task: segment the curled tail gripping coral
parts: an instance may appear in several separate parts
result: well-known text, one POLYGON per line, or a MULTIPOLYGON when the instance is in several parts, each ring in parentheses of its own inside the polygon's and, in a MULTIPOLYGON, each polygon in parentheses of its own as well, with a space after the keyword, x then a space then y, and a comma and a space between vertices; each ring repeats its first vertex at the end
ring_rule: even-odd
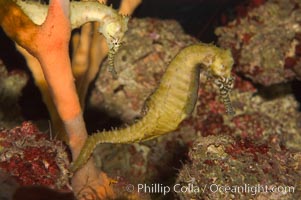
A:
POLYGON ((229 93, 231 91, 233 84, 231 76, 231 71, 233 63, 233 59, 229 50, 223 50, 213 45, 201 44, 197 44, 185 48, 181 51, 176 56, 171 62, 162 78, 161 82, 159 86, 146 103, 147 108, 147 112, 141 120, 134 124, 123 129, 117 130, 100 132, 93 135, 88 138, 78 158, 72 165, 71 170, 75 171, 81 167, 89 158, 97 144, 104 143, 130 143, 143 141, 151 139, 175 130, 181 122, 191 114, 196 104, 198 91, 200 67, 204 69, 212 75, 217 78, 217 83, 220 89, 222 97, 224 101, 228 114, 233 114, 234 112, 230 102, 229 93))

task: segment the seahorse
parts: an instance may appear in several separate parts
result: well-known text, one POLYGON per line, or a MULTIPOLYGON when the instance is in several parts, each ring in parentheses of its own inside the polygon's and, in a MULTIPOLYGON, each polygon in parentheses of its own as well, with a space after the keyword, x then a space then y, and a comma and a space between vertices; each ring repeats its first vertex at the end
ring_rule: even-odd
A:
MULTIPOLYGON (((123 129, 100 132, 94 134, 88 138, 79 156, 71 166, 71 171, 75 171, 81 167, 89 158, 97 144, 104 143, 130 143, 148 140, 173 131, 178 127, 180 123, 192 113, 196 103, 198 91, 200 73, 200 69, 205 70, 218 80, 220 84, 228 84, 229 80, 232 80, 231 71, 233 63, 233 59, 230 51, 222 49, 210 44, 204 44, 200 43, 185 48, 178 53, 168 66, 156 91, 150 97, 146 103, 147 111, 143 118, 136 123, 123 129)), ((232 86, 228 85, 224 88, 228 89, 225 95, 228 96, 232 86)), ((233 110, 231 106, 231 109, 226 109, 233 115, 233 110)))
MULTIPOLYGON (((127 29, 127 25, 129 20, 128 16, 121 15, 115 10, 109 7, 104 4, 98 2, 80 1, 82 2, 71 1, 70 4, 70 18, 71 28, 73 29, 77 28, 86 23, 92 21, 96 21, 100 23, 99 33, 103 34, 109 47, 108 57, 110 61, 109 71, 111 72, 114 78, 118 75, 115 69, 113 60, 116 53, 121 45, 122 40, 127 29)), ((23 11, 35 24, 40 25, 44 22, 47 15, 48 10, 48 6, 41 4, 37 2, 30 1, 16 0, 15 3, 20 6, 23 11)))

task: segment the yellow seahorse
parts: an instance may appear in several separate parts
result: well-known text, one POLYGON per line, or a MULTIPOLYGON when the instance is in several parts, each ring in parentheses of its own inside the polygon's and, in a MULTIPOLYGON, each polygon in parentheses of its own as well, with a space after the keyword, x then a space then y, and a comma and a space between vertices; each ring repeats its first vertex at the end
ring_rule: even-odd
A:
POLYGON ((198 91, 200 69, 208 71, 212 76, 217 78, 217 82, 227 110, 228 114, 234 113, 230 100, 229 95, 233 85, 233 80, 231 76, 231 72, 233 63, 233 59, 230 51, 221 49, 213 45, 201 43, 187 47, 180 51, 171 62, 162 78, 159 86, 146 103, 147 109, 146 115, 138 122, 128 127, 123 129, 96 133, 88 138, 78 158, 71 167, 72 172, 78 170, 89 158, 97 144, 104 143, 130 143, 143 141, 151 139, 175 130, 183 120, 191 114, 196 104, 198 91))

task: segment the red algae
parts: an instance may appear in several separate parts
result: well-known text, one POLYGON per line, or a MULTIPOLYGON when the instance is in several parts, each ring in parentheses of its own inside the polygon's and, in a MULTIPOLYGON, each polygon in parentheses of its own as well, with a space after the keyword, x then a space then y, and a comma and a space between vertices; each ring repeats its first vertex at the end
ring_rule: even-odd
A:
POLYGON ((300 46, 301 41, 299 36, 301 31, 300 14, 300 1, 296 0, 289 1, 285 0, 272 1, 272 0, 265 1, 261 0, 253 0, 248 7, 242 6, 244 12, 238 12, 238 17, 234 21, 230 22, 225 26, 216 29, 216 33, 219 37, 218 42, 222 47, 231 49, 234 55, 237 64, 234 69, 237 72, 257 83, 267 86, 288 81, 300 76, 300 69, 301 65, 300 54, 300 46))
POLYGON ((0 130, 0 146, 2 147, 0 153, 0 169, 6 172, 16 179, 17 182, 22 186, 41 185, 56 189, 67 189, 69 182, 68 167, 69 163, 66 148, 60 141, 49 139, 47 134, 40 132, 37 127, 30 122, 23 122, 21 126, 8 130, 0 130))

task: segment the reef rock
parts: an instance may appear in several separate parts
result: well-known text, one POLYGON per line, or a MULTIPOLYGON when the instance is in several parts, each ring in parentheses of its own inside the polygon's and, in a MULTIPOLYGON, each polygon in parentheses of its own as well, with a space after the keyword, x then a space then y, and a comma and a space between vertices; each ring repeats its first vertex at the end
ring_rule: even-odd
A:
POLYGON ((296 77, 301 78, 301 4, 299 0, 294 0, 290 1, 284 0, 269 0, 263 5, 248 12, 245 17, 240 17, 229 23, 227 26, 216 29, 216 33, 219 37, 218 42, 222 47, 231 49, 236 59, 235 71, 249 78, 255 83, 259 83, 266 86, 291 80, 296 77))
POLYGON ((31 122, 23 122, 22 125, 9 130, 0 130, 0 169, 13 177, 20 186, 31 186, 35 185, 46 186, 55 189, 68 189, 69 179, 69 169, 68 171, 69 162, 68 155, 66 151, 66 147, 61 141, 49 139, 47 133, 41 133, 31 122))

